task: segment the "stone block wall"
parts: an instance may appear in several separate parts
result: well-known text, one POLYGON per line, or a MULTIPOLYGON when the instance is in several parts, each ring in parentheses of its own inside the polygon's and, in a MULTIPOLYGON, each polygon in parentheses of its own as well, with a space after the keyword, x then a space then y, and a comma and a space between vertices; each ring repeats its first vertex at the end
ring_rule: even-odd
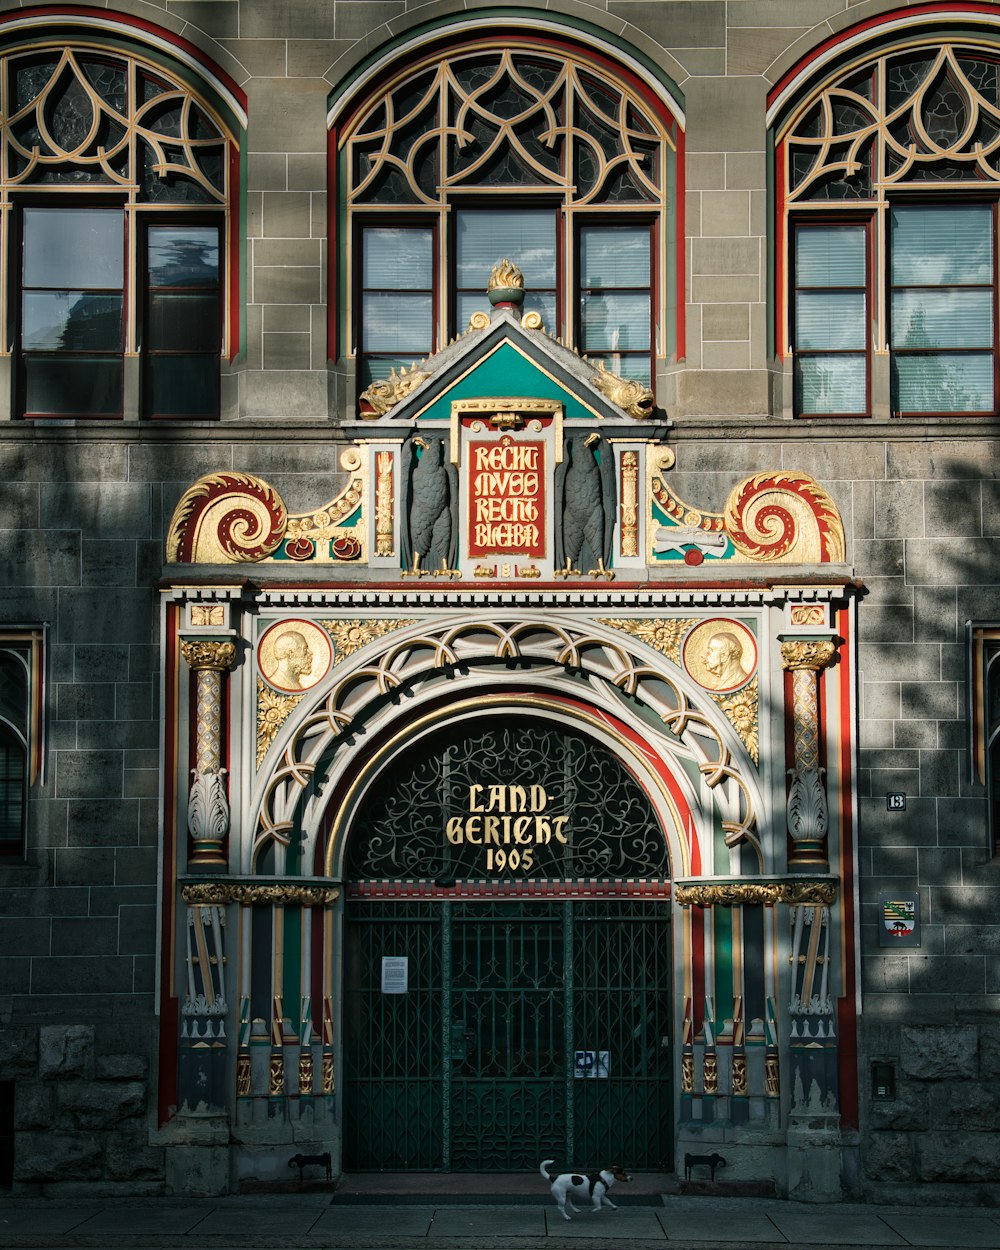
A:
MULTIPOLYGON (((327 94, 347 68, 429 10, 381 0, 232 0, 225 4, 116 0, 115 9, 157 23, 202 48, 247 91, 250 119, 246 153, 246 349, 223 378, 223 422, 214 427, 14 427, 0 433, 0 624, 49 624, 47 774, 32 800, 27 862, 0 867, 0 1073, 16 1082, 17 1186, 108 1184, 142 1187, 163 1176, 157 1148, 148 1145, 157 1032, 154 1003, 159 713, 157 590, 167 521, 181 492, 202 473, 232 467, 270 480, 294 511, 326 501, 338 465, 328 426, 345 416, 327 362, 327 94), (66 1145, 57 1171, 40 1138, 47 1117, 66 1145)), ((659 61, 687 99, 685 361, 669 363, 661 398, 677 425, 672 489, 695 506, 719 510, 735 481, 762 468, 802 468, 829 489, 845 518, 856 575, 865 587, 858 609, 860 648, 859 858, 861 887, 863 1189, 869 1193, 969 1194, 965 1181, 995 1194, 997 1109, 994 1088, 1000 1067, 1000 870, 987 841, 985 797, 969 773, 966 621, 1000 622, 1000 587, 994 554, 1000 521, 1000 443, 984 423, 790 422, 768 349, 766 91, 789 65, 832 32, 893 6, 832 0, 629 0, 592 5, 563 0, 547 12, 594 22, 659 61), (924 939, 920 950, 887 953, 878 947, 877 891, 893 886, 920 890, 924 939), (870 1063, 895 1064, 898 1096, 890 1105, 870 1098, 870 1063), (887 790, 906 791, 906 812, 886 812, 887 790)))

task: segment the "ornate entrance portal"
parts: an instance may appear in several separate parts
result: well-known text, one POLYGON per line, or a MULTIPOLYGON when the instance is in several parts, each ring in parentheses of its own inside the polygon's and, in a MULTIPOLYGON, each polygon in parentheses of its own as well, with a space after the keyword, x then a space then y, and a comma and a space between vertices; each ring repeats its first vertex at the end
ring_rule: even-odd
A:
POLYGON ((344 1166, 348 1169, 521 1170, 551 1156, 598 1161, 622 1156, 633 1166, 661 1167, 671 1153, 670 956, 667 847, 646 793, 611 751, 583 735, 537 718, 504 716, 478 722, 475 731, 451 728, 430 736, 395 769, 391 788, 376 786, 359 814, 350 845, 345 942, 344 1166))

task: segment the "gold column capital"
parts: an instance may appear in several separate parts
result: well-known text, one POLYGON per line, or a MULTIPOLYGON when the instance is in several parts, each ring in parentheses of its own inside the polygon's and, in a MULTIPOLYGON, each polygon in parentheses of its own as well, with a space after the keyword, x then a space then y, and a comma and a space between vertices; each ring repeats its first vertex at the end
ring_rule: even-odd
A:
POLYGON ((803 670, 817 672, 828 666, 832 662, 837 650, 836 643, 831 640, 796 640, 781 642, 781 657, 783 669, 793 671, 803 670))
POLYGON ((181 640, 181 651, 190 668, 194 671, 208 670, 222 672, 230 669, 235 659, 236 647, 234 642, 202 639, 181 640))

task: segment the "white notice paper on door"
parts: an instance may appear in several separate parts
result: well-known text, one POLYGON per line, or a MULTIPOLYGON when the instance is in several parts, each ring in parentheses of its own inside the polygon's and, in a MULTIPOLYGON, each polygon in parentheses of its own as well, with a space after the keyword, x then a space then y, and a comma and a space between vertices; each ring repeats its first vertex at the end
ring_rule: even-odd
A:
POLYGON ((408 957, 383 957, 381 968, 381 990, 383 994, 405 994, 408 989, 408 957))

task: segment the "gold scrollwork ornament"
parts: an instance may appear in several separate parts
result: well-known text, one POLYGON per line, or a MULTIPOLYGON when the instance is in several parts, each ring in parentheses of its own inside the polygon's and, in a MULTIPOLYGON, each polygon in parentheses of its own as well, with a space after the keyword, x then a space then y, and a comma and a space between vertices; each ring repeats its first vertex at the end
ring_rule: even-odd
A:
POLYGON ((284 1056, 279 1052, 275 1052, 270 1055, 269 1070, 269 1097, 282 1097, 285 1092, 284 1056))
POLYGON ((316 906, 330 904, 339 898, 340 890, 336 887, 316 887, 274 884, 250 884, 226 882, 185 883, 180 891, 187 905, 201 905, 208 904, 225 905, 231 903, 246 905, 260 904, 269 905, 297 905, 316 906))
POLYGON ((792 905, 809 904, 830 906, 836 901, 837 883, 831 880, 817 881, 769 882, 679 884, 674 888, 674 897, 680 906, 703 906, 775 905, 780 903, 792 905))
POLYGON ((311 1095, 313 1091, 313 1057, 310 1050, 305 1049, 300 1052, 298 1068, 299 1095, 311 1095))

